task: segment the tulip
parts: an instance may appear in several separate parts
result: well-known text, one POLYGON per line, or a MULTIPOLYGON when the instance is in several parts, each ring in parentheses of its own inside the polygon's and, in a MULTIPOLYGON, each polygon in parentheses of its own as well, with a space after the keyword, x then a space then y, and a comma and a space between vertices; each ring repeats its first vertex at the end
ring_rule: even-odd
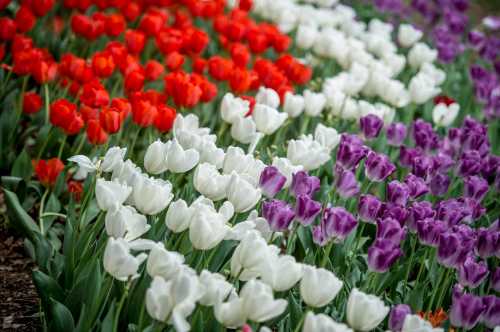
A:
POLYGON ((240 296, 243 301, 243 308, 249 320, 259 323, 269 320, 278 316, 284 312, 287 305, 287 301, 283 299, 279 299, 275 300, 272 291, 271 287, 257 280, 253 279, 245 284, 240 292, 240 296))
POLYGON ((441 234, 445 233, 448 227, 445 223, 439 220, 435 220, 432 218, 423 218, 425 219, 418 220, 415 224, 419 239, 423 244, 428 245, 434 247, 438 247, 439 241, 441 234))
POLYGON ((335 169, 335 186, 336 190, 340 197, 347 199, 356 196, 360 191, 360 187, 358 182, 357 182, 355 174, 349 170, 345 170, 338 166, 335 169))
POLYGON ((250 154, 246 154, 241 148, 231 146, 227 150, 224 160, 223 167, 223 174, 231 174, 233 171, 241 175, 245 176, 247 181, 251 182, 254 186, 258 185, 262 171, 265 169, 266 165, 261 161, 250 154))
POLYGON ((107 211, 105 218, 105 226, 108 236, 116 238, 123 238, 127 241, 135 240, 147 232, 151 226, 147 224, 147 220, 146 217, 136 212, 135 208, 128 206, 120 206, 118 210, 114 211, 107 211))
POLYGON ((383 121, 377 116, 372 114, 368 114, 368 115, 361 118, 360 119, 360 128, 362 132, 364 137, 369 140, 378 137, 379 134, 383 126, 383 121))
POLYGON ((407 185, 396 180, 389 182, 387 186, 387 199, 389 202, 403 206, 405 206, 408 200, 409 196, 409 189, 407 185))
POLYGON ((208 163, 200 163, 197 167, 194 174, 193 184, 195 189, 203 195, 215 201, 220 200, 226 197, 226 190, 229 184, 230 176, 226 175, 222 175, 218 172, 216 167, 208 163))
POLYGON ((388 325, 390 330, 394 332, 400 332, 402 329, 405 322, 407 316, 411 315, 411 307, 405 304, 398 304, 392 308, 390 313, 388 325))
POLYGON ((217 212, 213 206, 203 205, 197 206, 193 215, 189 229, 189 238, 194 248, 200 250, 209 250, 217 246, 224 238, 229 228, 226 224, 232 217, 234 213, 234 209, 231 203, 226 201, 217 212))
POLYGON ((173 202, 169 205, 165 219, 165 224, 172 232, 176 233, 180 233, 189 228, 191 219, 193 212, 188 206, 184 200, 180 199, 173 202))
POLYGON ((282 292, 290 289, 302 278, 302 265, 296 262, 295 257, 288 255, 283 255, 279 256, 275 255, 269 255, 270 259, 264 260, 262 267, 261 275, 262 281, 269 285, 275 291, 282 292))
POLYGON ((402 24, 399 26, 397 38, 400 45, 406 48, 408 48, 412 46, 422 38, 423 34, 423 32, 413 27, 412 25, 408 24, 402 24))
POLYGON ((378 182, 382 182, 396 170, 396 166, 391 162, 388 156, 371 151, 368 155, 365 161, 365 174, 370 181, 378 182))
POLYGON ((444 332, 444 328, 434 328, 432 324, 424 319, 417 315, 407 314, 402 327, 401 332, 411 332, 415 331, 424 332, 444 332))
POLYGON ((306 89, 303 94, 304 96, 305 113, 310 116, 315 117, 319 116, 323 110, 326 105, 327 99, 326 101, 326 96, 322 93, 315 93, 311 91, 306 89))
POLYGON ((341 207, 335 207, 331 208, 325 208, 321 222, 328 238, 333 238, 337 242, 342 242, 355 229, 357 225, 357 221, 352 214, 348 212, 345 208, 341 207))
POLYGON ((405 179, 404 182, 407 186, 409 190, 409 196, 413 199, 415 199, 429 192, 429 188, 423 179, 414 175, 410 173, 405 179))
POLYGON ((313 312, 309 311, 306 315, 302 332, 325 332, 329 331, 342 332, 354 332, 347 325, 335 322, 331 317, 324 314, 319 314, 315 315, 313 312))
POLYGON ((386 132, 387 140, 387 144, 391 146, 398 147, 402 145, 406 137, 407 133, 407 128, 405 124, 401 123, 391 123, 387 128, 386 132))
POLYGON ((330 152, 339 144, 340 140, 340 136, 335 128, 327 127, 319 123, 316 128, 314 134, 314 140, 320 143, 326 150, 330 152))
POLYGON ((360 219, 365 222, 371 223, 375 223, 382 208, 382 204, 378 198, 372 195, 363 195, 359 198, 358 207, 358 211, 360 219))
POLYGON ((283 110, 287 113, 289 117, 294 118, 298 117, 299 116, 303 113, 304 109, 305 101, 303 96, 299 95, 295 95, 291 92, 287 92, 285 95, 284 105, 283 106, 283 110))
POLYGON ((442 196, 446 194, 450 185, 451 181, 448 175, 438 173, 433 176, 430 181, 429 187, 432 194, 436 196, 442 196))
POLYGON ((257 103, 254 108, 252 116, 256 124, 257 130, 267 135, 271 135, 279 129, 288 117, 287 113, 279 112, 274 108, 263 104, 257 103))
POLYGON ((234 288, 232 284, 226 281, 224 276, 220 274, 216 273, 212 273, 207 270, 203 270, 200 275, 199 279, 204 289, 203 296, 199 300, 200 304, 207 306, 213 306, 217 303, 221 303, 228 297, 230 293, 234 291, 234 288))
POLYGON ((104 251, 103 261, 104 269, 114 278, 121 281, 126 281, 131 278, 135 278, 139 277, 138 268, 147 258, 147 254, 143 253, 136 256, 131 255, 129 244, 122 238, 115 239, 111 237, 108 241, 104 251))
POLYGON ((493 289, 498 292, 500 292, 500 267, 498 267, 491 273, 490 280, 490 284, 493 289))
POLYGON ((168 167, 167 162, 167 152, 168 146, 170 142, 166 143, 167 144, 163 143, 159 139, 149 145, 144 156, 144 167, 148 173, 155 174, 160 174, 166 171, 168 167))
POLYGON ((473 198, 477 200, 477 201, 481 201, 486 195, 489 189, 488 182, 484 179, 478 176, 471 176, 464 179, 464 196, 473 198))
POLYGON ((257 104, 261 104, 269 106, 271 108, 276 109, 279 107, 280 103, 280 99, 278 94, 275 90, 261 86, 255 98, 256 98, 256 102, 257 104))
POLYGON ((424 43, 418 42, 411 48, 408 54, 408 62, 412 68, 417 69, 426 63, 433 63, 437 56, 437 51, 432 49, 424 43))
POLYGON ((496 327, 500 326, 500 298, 492 295, 483 297, 483 304, 485 305, 485 309, 481 318, 481 322, 489 328, 493 329, 496 327))
MULTIPOLYGON (((68 161, 74 162, 78 165, 78 169, 76 173, 74 175, 73 173, 73 178, 77 180, 82 180, 86 179, 89 173, 94 173, 100 166, 100 162, 94 162, 90 160, 87 156, 81 155, 76 155, 69 158, 68 157, 68 161)), ((48 181, 46 182, 50 182, 52 181, 48 181)))
POLYGON ((271 256, 271 251, 266 242, 256 231, 251 231, 243 238, 236 248, 231 258, 231 276, 238 276, 240 280, 249 280, 253 278, 259 277, 261 273, 264 269, 262 267, 267 265, 267 260, 269 260, 271 256))
POLYGON ((368 265, 370 270, 375 272, 382 273, 386 272, 402 254, 402 252, 398 245, 394 244, 394 242, 389 239, 379 238, 368 248, 368 265))
POLYGON ((301 224, 305 226, 310 225, 321 211, 321 203, 317 202, 313 200, 307 195, 298 195, 296 199, 295 210, 295 217, 301 224))
POLYGON ((230 328, 236 328, 240 327, 244 325, 247 319, 246 313, 244 310, 244 303, 242 298, 235 296, 230 298, 228 302, 223 302, 217 303, 214 307, 214 315, 218 322, 224 326, 230 328))
POLYGON ((96 183, 95 191, 97 203, 101 210, 114 212, 118 210, 132 192, 132 188, 128 186, 117 181, 107 181, 102 179, 98 179, 96 183))
POLYGON ((221 103, 220 110, 222 119, 226 122, 232 124, 239 118, 243 118, 250 110, 249 106, 249 102, 240 98, 236 97, 230 93, 226 93, 223 98, 221 103))
POLYGON ((168 169, 173 173, 185 173, 189 171, 197 165, 200 159, 200 154, 194 149, 185 149, 175 140, 167 142, 166 147, 166 165, 168 169))
POLYGON ((257 128, 255 123, 252 117, 239 117, 234 120, 232 124, 230 133, 232 138, 240 143, 245 144, 250 144, 256 135, 257 128))
POLYGON ((296 197, 300 195, 306 195, 311 197, 320 187, 320 179, 314 176, 310 176, 304 171, 300 171, 292 175, 293 177, 291 187, 292 194, 296 197))
POLYGON ((478 296, 472 295, 473 294, 462 293, 458 286, 455 286, 452 297, 452 303, 451 310, 449 315, 451 324, 456 327, 461 327, 467 330, 472 329, 479 321, 485 309, 485 306, 482 299, 478 296))
POLYGON ((101 164, 101 168, 103 172, 112 172, 116 169, 120 168, 123 163, 123 158, 125 157, 127 149, 125 148, 115 147, 113 147, 106 151, 106 153, 101 164))
POLYGON ((458 271, 459 281, 462 286, 466 286, 472 289, 478 287, 486 278, 489 272, 488 267, 485 262, 476 262, 474 256, 468 256, 463 264, 459 267, 458 271))
POLYGON ((447 267, 457 268, 465 262, 467 255, 474 245, 474 236, 472 230, 466 230, 465 227, 459 226, 455 226, 440 235, 439 239, 437 256, 439 264, 440 263, 447 267))
MULTIPOLYGON (((142 177, 143 175, 140 168, 135 165, 131 160, 126 160, 128 161, 123 162, 113 170, 112 176, 112 180, 122 182, 132 187, 135 183, 136 179, 142 177)), ((128 199, 130 202, 132 195, 128 199)))
POLYGON ((476 253, 483 258, 487 258, 496 255, 500 252, 500 234, 499 221, 498 219, 490 225, 490 227, 486 228, 480 227, 482 228, 477 229, 477 238, 475 248, 476 253))
POLYGON ((447 105, 443 103, 439 103, 433 108, 432 114, 433 122, 438 126, 447 127, 451 125, 454 121, 458 115, 460 109, 460 105, 456 103, 452 103, 451 105, 447 105))
POLYGON ((176 252, 169 251, 165 249, 162 243, 159 243, 154 246, 150 252, 147 262, 146 269, 148 274, 153 278, 157 277, 161 277, 166 280, 171 280, 177 276, 181 269, 184 262, 184 256, 176 252))
POLYGON ((259 185, 264 195, 269 198, 273 198, 283 187, 286 181, 286 177, 279 172, 278 168, 271 166, 267 166, 263 171, 260 176, 259 185))
POLYGON ((295 214, 291 206, 285 202, 277 199, 272 199, 274 200, 264 202, 262 205, 262 213, 263 217, 267 220, 270 226, 273 231, 284 231, 289 229, 290 224, 294 218, 295 214))
POLYGON ((142 176, 137 178, 134 185, 133 196, 134 204, 140 212, 149 215, 153 215, 157 214, 166 208, 172 199, 173 198, 172 185, 170 182, 159 179, 150 178, 146 176, 142 176))
POLYGON ((349 296, 346 311, 347 321, 350 327, 357 331, 369 331, 377 327, 385 318, 389 312, 389 307, 385 306, 382 300, 376 296, 364 293, 355 288, 353 288, 349 296))
POLYGON ((430 77, 426 74, 421 72, 414 76, 410 81, 408 89, 410 94, 411 100, 418 105, 423 104, 433 98, 441 92, 441 89, 435 85, 435 82, 432 77, 430 77))
POLYGON ((273 157, 272 166, 276 167, 280 173, 284 175, 286 177, 286 181, 283 188, 287 188, 291 185, 293 176, 296 173, 303 170, 303 166, 299 165, 295 166, 286 158, 273 157))
POLYGON ((301 165, 306 170, 313 170, 318 168, 325 164, 330 158, 329 151, 319 142, 313 139, 311 135, 308 135, 296 140, 293 139, 288 141, 287 154, 287 158, 295 165, 301 165))
POLYGON ((297 46, 302 49, 309 49, 314 45, 315 41, 318 36, 318 30, 314 25, 300 24, 297 29, 296 42, 297 46))
POLYGON ((261 190, 255 187, 242 176, 237 174, 235 171, 231 175, 230 180, 226 189, 227 191, 226 193, 228 201, 232 203, 236 212, 245 212, 250 210, 257 204, 261 197, 261 190))
POLYGON ((326 305, 334 299, 339 292, 343 285, 343 282, 339 279, 331 272, 323 268, 317 268, 306 264, 303 268, 303 275, 300 284, 300 294, 305 303, 309 306, 318 308, 326 305))
POLYGON ((361 140, 355 135, 351 135, 343 134, 341 138, 340 144, 337 153, 337 164, 341 166, 342 168, 352 170, 356 169, 359 163, 367 154, 368 150, 363 144, 361 140))
POLYGON ((406 229, 402 227, 400 223, 396 220, 392 218, 385 218, 383 219, 378 219, 376 223, 377 223, 377 227, 376 238, 381 239, 389 240, 395 245, 399 245, 401 241, 403 241, 405 237, 406 233, 406 229))

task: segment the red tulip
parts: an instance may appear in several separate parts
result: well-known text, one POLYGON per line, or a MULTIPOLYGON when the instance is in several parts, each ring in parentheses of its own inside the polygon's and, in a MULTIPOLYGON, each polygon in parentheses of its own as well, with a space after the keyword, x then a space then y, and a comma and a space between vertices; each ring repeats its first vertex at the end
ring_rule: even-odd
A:
POLYGON ((142 71, 140 70, 136 70, 132 72, 131 72, 125 76, 125 80, 124 83, 125 89, 128 93, 136 91, 143 90, 142 89, 144 85, 145 77, 142 71))
POLYGON ((5 17, 1 17, 0 20, 0 40, 6 40, 4 41, 10 40, 13 38, 16 32, 16 25, 15 21, 9 18, 5 17))
POLYGON ((103 78, 111 76, 113 73, 115 68, 115 64, 112 55, 106 51, 101 52, 97 52, 93 54, 92 61, 92 67, 95 75, 103 78))
POLYGON ((157 109, 155 105, 153 105, 150 101, 143 99, 137 99, 132 104, 132 118, 134 122, 138 125, 142 127, 147 127, 151 125, 154 121, 157 113, 157 109))
POLYGON ((161 105, 157 107, 157 113, 153 123, 156 129, 161 132, 163 133, 167 132, 172 128, 176 115, 176 110, 166 105, 161 105))
POLYGON ((180 69, 184 62, 184 58, 180 53, 176 52, 171 52, 173 53, 168 54, 166 58, 166 64, 167 68, 171 71, 176 71, 180 69))
POLYGON ((17 12, 15 18, 16 25, 19 32, 24 33, 29 31, 32 29, 36 22, 36 18, 35 16, 29 7, 22 5, 17 12))
POLYGON ((150 81, 154 81, 160 78, 160 77, 164 72, 164 66, 159 62, 155 60, 150 60, 146 63, 145 67, 146 79, 150 81))
POLYGON ((43 104, 42 98, 36 93, 34 92, 28 92, 24 94, 23 99, 23 113, 28 114, 33 114, 39 112, 43 104))
POLYGON ((80 102, 88 106, 96 108, 109 105, 109 95, 106 89, 96 80, 92 81, 84 84, 83 87, 82 93, 80 96, 80 102))
POLYGON ((65 167, 63 163, 60 159, 56 158, 45 160, 38 160, 38 162, 35 162, 34 169, 36 176, 42 185, 47 186, 45 187, 50 187, 54 186, 58 177, 65 167))
POLYGON ((114 13, 107 16, 105 24, 105 30, 107 35, 111 37, 116 37, 118 36, 125 30, 126 26, 126 22, 124 16, 119 13, 114 13))
POLYGON ((99 119, 101 127, 109 134, 113 134, 119 131, 122 123, 122 117, 120 111, 111 107, 106 107, 101 110, 99 115, 99 119))
POLYGON ((144 33, 140 31, 130 29, 125 32, 125 41, 128 51, 132 54, 140 54, 144 48, 146 40, 146 37, 144 33))
POLYGON ((88 123, 86 131, 87 137, 90 143, 94 145, 100 145, 106 143, 107 139, 108 139, 108 135, 101 126, 99 122, 99 120, 90 120, 88 123))

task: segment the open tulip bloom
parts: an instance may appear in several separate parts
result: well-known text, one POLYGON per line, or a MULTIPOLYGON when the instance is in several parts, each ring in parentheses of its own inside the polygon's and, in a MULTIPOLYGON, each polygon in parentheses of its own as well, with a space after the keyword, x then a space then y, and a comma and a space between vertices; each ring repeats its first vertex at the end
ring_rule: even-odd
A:
POLYGON ((468 11, 468 0, 422 1, 262 0, 82 1, 26 1, 16 4, 0 0, 0 129, 1 202, 5 204, 7 225, 18 230, 34 263, 33 280, 40 299, 41 324, 46 331, 250 331, 430 331, 500 330, 500 105, 499 18, 492 16, 478 21, 468 11))

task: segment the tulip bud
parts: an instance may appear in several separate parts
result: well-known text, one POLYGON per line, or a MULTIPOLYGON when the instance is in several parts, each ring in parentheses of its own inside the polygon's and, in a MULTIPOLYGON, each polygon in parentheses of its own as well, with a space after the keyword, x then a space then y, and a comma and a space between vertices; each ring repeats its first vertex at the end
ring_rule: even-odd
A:
POLYGON ((258 280, 252 279, 245 284, 240 292, 240 296, 243 301, 243 308, 249 320, 259 323, 272 319, 282 314, 285 310, 287 306, 287 301, 283 299, 274 299, 271 287, 258 280))
POLYGON ((273 198, 283 187, 286 181, 286 177, 282 175, 276 167, 272 166, 267 166, 263 171, 260 176, 259 185, 261 189, 265 196, 269 198, 273 198))
POLYGON ((203 205, 197 206, 193 215, 189 229, 189 238, 194 248, 200 250, 209 250, 217 246, 224 238, 229 229, 229 228, 226 224, 234 214, 234 210, 232 204, 229 202, 224 202, 218 213, 213 206, 203 205))
POLYGON ((168 147, 171 143, 170 142, 164 143, 159 140, 157 140, 149 145, 144 156, 144 167, 148 173, 155 174, 155 175, 160 174, 166 171, 168 166, 167 165, 167 151, 168 147))
POLYGON ((157 214, 166 208, 172 199, 173 198, 172 185, 170 182, 159 179, 154 179, 143 175, 142 177, 138 177, 134 185, 133 196, 134 203, 138 210, 145 214, 152 215, 157 214))
POLYGON ((312 197, 316 191, 320 189, 320 179, 315 176, 310 176, 304 171, 300 171, 292 175, 293 177, 291 187, 292 194, 296 197, 300 195, 306 195, 312 197))
POLYGON ((302 332, 332 331, 339 332, 354 332, 347 325, 335 322, 330 316, 321 313, 316 315, 313 312, 309 311, 306 315, 302 332))
POLYGON ((295 165, 301 165, 306 170, 313 170, 318 168, 323 165, 330 160, 330 155, 328 150, 319 142, 313 139, 311 135, 307 135, 309 136, 304 136, 297 140, 293 139, 288 141, 287 158, 295 165))
POLYGON ((396 332, 400 332, 405 322, 405 318, 409 315, 411 315, 411 309, 408 305, 404 304, 399 304, 395 306, 391 309, 391 310, 389 318, 389 322, 388 324, 391 331, 396 332))
POLYGON ((257 204, 261 197, 261 190, 255 187, 242 176, 238 175, 235 171, 231 175, 226 191, 227 198, 229 202, 231 202, 234 207, 236 212, 245 212, 250 210, 257 204))
POLYGON ((151 226, 147 224, 147 220, 146 217, 136 212, 135 208, 128 206, 122 206, 116 211, 107 211, 105 218, 105 226, 108 236, 116 238, 123 238, 127 241, 131 241, 138 238, 149 230, 151 226))
POLYGON ((187 205, 185 201, 181 199, 172 202, 169 207, 165 219, 165 224, 172 232, 176 233, 180 233, 189 228, 190 223, 193 212, 187 205))
POLYGON ((270 226, 273 231, 285 231, 289 229, 290 224, 294 218, 295 214, 291 206, 285 202, 277 199, 272 199, 274 200, 264 202, 262 206, 262 213, 263 217, 267 220, 270 226))
POLYGON ((103 172, 111 172, 115 170, 116 169, 120 168, 123 163, 123 158, 125 157, 127 149, 125 148, 115 147, 113 147, 108 150, 107 150, 105 155, 101 164, 101 168, 103 172))
POLYGON ((399 43, 402 47, 407 48, 412 46, 422 38, 423 34, 423 32, 413 27, 412 25, 408 24, 402 24, 399 26, 397 38, 399 43))
POLYGON ((269 106, 272 109, 276 109, 280 106, 280 101, 279 96, 275 90, 268 88, 263 87, 261 86, 255 98, 256 98, 256 103, 269 106))
POLYGON ((347 321, 350 327, 357 331, 369 331, 376 328, 385 318, 389 312, 389 307, 385 306, 384 302, 376 296, 364 293, 355 288, 350 293, 346 309, 347 321))
POLYGON ((303 94, 304 96, 305 113, 310 116, 315 117, 320 115, 326 105, 326 96, 322 93, 315 93, 309 90, 305 90, 303 94))
POLYGON ((203 270, 200 275, 199 279, 204 289, 203 295, 199 301, 201 305, 208 306, 214 306, 215 304, 223 302, 229 295, 230 293, 234 291, 234 287, 231 283, 227 282, 224 276, 220 274, 216 273, 212 273, 207 270, 203 270))
POLYGON ((147 262, 147 267, 146 265, 147 273, 153 278, 158 276, 168 281, 176 277, 183 265, 184 261, 184 256, 176 252, 172 252, 165 249, 162 243, 158 243, 158 244, 154 246, 150 252, 147 262))
POLYGON ((131 193, 132 192, 132 188, 120 183, 117 181, 108 181, 101 179, 97 179, 96 186, 95 190, 97 203, 100 209, 106 211, 110 211, 114 212, 117 211, 131 193))
POLYGON ((303 268, 303 275, 300 284, 300 293, 302 298, 307 305, 318 308, 326 305, 334 299, 339 292, 343 285, 343 282, 337 278, 334 274, 326 269, 305 265, 303 268))
POLYGON ((128 243, 122 238, 115 239, 111 237, 108 241, 104 252, 103 261, 104 269, 117 280, 126 281, 130 278, 135 278, 139 277, 138 269, 141 263, 146 260, 148 254, 142 253, 137 256, 130 255, 130 249, 128 243))
POLYGON ((243 118, 249 111, 249 102, 240 98, 236 97, 230 93, 226 93, 223 98, 221 103, 220 110, 222 119, 226 122, 233 124, 239 118, 243 118))
POLYGON ((320 143, 326 150, 330 152, 339 144, 340 140, 340 136, 335 128, 327 127, 319 123, 316 128, 314 134, 314 140, 320 143))
POLYGON ((234 120, 232 124, 230 133, 232 138, 237 141, 243 144, 250 144, 254 138, 256 134, 257 127, 252 117, 239 117, 234 120))
POLYGON ((280 112, 274 108, 266 105, 257 103, 254 108, 252 115, 255 122, 257 130, 267 135, 271 135, 278 130, 288 117, 287 113, 280 112))
POLYGON ((305 103, 304 99, 305 98, 300 95, 295 95, 290 92, 285 93, 285 98, 283 108, 284 112, 286 112, 291 118, 295 118, 299 116, 303 113, 304 109, 304 105, 305 103))
POLYGON ((193 182, 195 189, 203 195, 215 201, 221 200, 226 197, 226 190, 228 186, 230 180, 230 176, 226 175, 222 175, 218 172, 216 167, 208 163, 202 163, 198 165, 194 174, 194 178, 193 182))

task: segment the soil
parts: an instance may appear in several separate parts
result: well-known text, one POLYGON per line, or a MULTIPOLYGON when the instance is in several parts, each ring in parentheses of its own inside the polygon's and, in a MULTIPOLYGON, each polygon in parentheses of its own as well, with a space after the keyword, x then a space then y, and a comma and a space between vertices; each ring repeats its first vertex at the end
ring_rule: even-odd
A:
POLYGON ((36 290, 32 281, 31 272, 34 266, 30 259, 25 253, 22 239, 11 234, 5 229, 4 225, 0 225, 0 331, 14 331, 19 332, 40 330, 39 305, 39 300, 36 290))

